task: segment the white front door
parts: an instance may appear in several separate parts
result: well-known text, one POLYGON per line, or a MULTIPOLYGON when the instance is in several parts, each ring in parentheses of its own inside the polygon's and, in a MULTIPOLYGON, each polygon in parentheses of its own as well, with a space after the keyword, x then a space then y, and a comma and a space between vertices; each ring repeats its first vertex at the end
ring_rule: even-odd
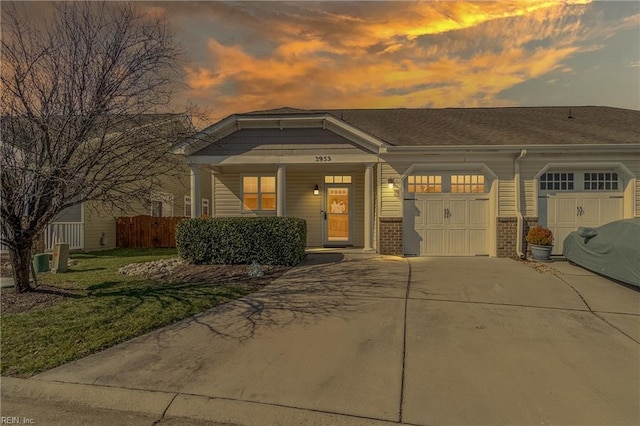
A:
POLYGON ((412 255, 483 255, 488 254, 489 198, 479 194, 462 195, 457 194, 443 194, 439 195, 418 195, 412 200, 405 200, 405 223, 404 242, 405 254, 412 255))

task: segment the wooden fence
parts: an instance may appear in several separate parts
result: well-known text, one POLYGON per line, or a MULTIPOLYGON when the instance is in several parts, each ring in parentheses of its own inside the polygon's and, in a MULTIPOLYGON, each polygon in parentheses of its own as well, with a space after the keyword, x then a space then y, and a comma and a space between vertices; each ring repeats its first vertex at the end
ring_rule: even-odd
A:
POLYGON ((120 248, 152 248, 175 247, 176 224, 184 217, 155 217, 142 215, 133 217, 119 217, 116 222, 116 246, 120 248))

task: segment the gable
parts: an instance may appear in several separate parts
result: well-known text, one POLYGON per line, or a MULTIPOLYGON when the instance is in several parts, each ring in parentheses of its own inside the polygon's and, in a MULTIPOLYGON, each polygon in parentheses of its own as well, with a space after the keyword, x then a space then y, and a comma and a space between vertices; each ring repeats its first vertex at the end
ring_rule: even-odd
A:
POLYGON ((377 153, 372 150, 367 149, 327 129, 317 128, 250 128, 236 131, 214 142, 192 154, 191 157, 206 156, 264 156, 327 155, 377 153))

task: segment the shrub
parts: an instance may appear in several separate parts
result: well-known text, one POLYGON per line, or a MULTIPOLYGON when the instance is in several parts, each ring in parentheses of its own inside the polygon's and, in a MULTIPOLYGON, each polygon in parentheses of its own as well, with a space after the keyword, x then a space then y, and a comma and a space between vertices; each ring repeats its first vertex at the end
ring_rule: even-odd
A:
POLYGON ((176 244, 179 255, 188 261, 195 264, 245 264, 256 262, 263 264, 288 265, 295 265, 301 262, 305 256, 306 236, 306 223, 303 219, 291 217, 225 217, 208 219, 189 219, 179 222, 176 231, 176 244))
POLYGON ((537 245, 541 245, 545 246, 552 245, 553 239, 552 232, 547 228, 539 225, 531 228, 528 233, 526 237, 526 241, 531 244, 537 245))

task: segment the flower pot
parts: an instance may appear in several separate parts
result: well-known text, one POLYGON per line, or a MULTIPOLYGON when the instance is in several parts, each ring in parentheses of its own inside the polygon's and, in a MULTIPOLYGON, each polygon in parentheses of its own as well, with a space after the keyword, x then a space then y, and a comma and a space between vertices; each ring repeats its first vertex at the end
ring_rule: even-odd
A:
POLYGON ((540 260, 544 261, 546 260, 550 260, 551 250, 552 252, 552 245, 540 245, 530 244, 531 252, 532 256, 534 260, 540 260))

